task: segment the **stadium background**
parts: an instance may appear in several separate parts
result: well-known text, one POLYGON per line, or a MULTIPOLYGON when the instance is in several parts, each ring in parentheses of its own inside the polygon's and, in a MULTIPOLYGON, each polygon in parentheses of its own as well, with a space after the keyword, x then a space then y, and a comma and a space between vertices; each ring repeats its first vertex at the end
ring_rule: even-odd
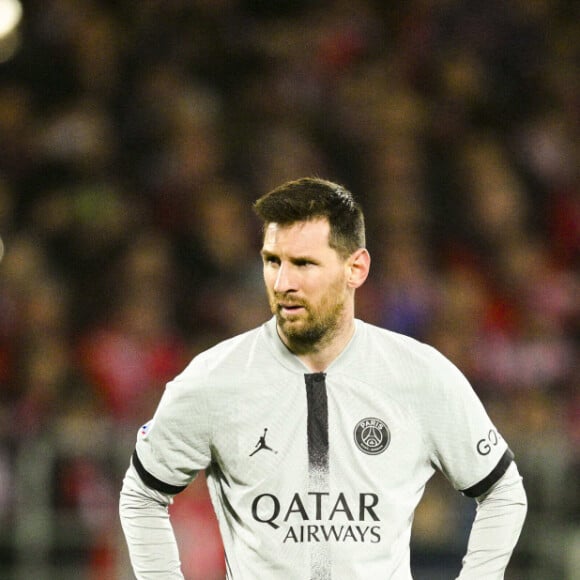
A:
MULTIPOLYGON (((258 225, 249 208, 252 200, 282 180, 315 174, 345 183, 366 207, 373 266, 371 278, 360 294, 359 317, 432 343, 464 370, 516 454, 529 496, 529 516, 506 579, 571 580, 580 578, 579 228, 579 4, 562 0, 345 0, 310 2, 306 0, 28 0, 18 30, 0 39, 0 231, 6 251, 0 267, 0 577, 6 579, 131 578, 116 511, 120 485, 140 424, 151 415, 165 383, 196 353, 220 339, 259 324, 268 314, 260 277, 258 225)), ((417 580, 454 577, 474 508, 436 476, 416 515, 412 563, 417 580)), ((172 507, 188 580, 223 579, 219 540, 201 477, 172 507)))

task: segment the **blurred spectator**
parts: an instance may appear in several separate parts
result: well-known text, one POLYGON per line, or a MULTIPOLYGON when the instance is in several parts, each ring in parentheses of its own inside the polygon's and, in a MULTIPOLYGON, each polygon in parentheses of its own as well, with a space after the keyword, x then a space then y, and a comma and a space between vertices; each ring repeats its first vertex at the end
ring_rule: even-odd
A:
POLYGON ((121 257, 111 289, 112 297, 108 316, 85 330, 80 342, 80 364, 88 379, 102 398, 105 412, 115 421, 124 426, 136 425, 152 412, 166 382, 181 371, 187 361, 184 342, 176 328, 173 312, 172 296, 174 267, 171 261, 171 249, 165 237, 149 232, 136 238, 121 257))

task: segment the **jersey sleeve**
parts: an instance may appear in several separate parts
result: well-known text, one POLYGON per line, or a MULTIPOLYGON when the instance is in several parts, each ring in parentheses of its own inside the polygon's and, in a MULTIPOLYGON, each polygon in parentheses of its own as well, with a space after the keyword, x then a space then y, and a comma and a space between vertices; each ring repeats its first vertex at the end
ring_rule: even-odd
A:
POLYGON ((449 479, 456 489, 471 497, 477 497, 488 491, 504 474, 513 460, 513 455, 507 444, 489 417, 483 405, 464 375, 449 360, 433 350, 433 363, 431 368, 429 381, 430 387, 423 410, 424 421, 432 463, 449 479))
POLYGON ((143 482, 151 488, 163 493, 176 494, 183 490, 194 479, 198 472, 206 468, 211 461, 210 442, 210 428, 211 422, 207 396, 207 391, 199 374, 186 372, 168 383, 153 418, 139 429, 136 446, 132 459, 132 463, 143 482))

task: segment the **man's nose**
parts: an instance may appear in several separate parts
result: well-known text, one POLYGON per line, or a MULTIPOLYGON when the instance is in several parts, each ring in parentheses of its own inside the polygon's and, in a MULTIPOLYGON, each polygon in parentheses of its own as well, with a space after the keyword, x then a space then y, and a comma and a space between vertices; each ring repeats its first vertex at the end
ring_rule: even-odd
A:
POLYGON ((277 274, 274 286, 274 291, 278 293, 284 293, 296 289, 292 286, 294 286, 295 282, 294 283, 291 268, 286 264, 280 264, 277 274))

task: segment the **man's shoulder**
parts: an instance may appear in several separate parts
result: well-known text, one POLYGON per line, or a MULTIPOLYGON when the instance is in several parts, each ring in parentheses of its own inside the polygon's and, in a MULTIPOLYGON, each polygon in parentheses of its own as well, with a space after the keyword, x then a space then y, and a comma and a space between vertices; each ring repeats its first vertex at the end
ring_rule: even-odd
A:
POLYGON ((367 323, 363 323, 363 339, 359 344, 359 356, 365 357, 366 367, 375 372, 380 372, 398 380, 403 384, 407 390, 416 388, 422 399, 429 400, 429 392, 437 399, 444 392, 452 392, 459 388, 463 389, 468 384, 463 374, 454 363, 433 346, 416 338, 389 330, 367 323))
POLYGON ((232 372, 248 362, 249 358, 263 351, 259 344, 266 340, 264 329, 265 324, 245 332, 223 340, 196 355, 183 372, 184 377, 213 374, 220 371, 225 373, 232 372))
POLYGON ((251 344, 258 338, 263 331, 263 325, 251 329, 231 337, 224 339, 202 352, 200 356, 205 356, 209 358, 218 357, 224 353, 234 353, 247 348, 251 348, 251 344))
POLYGON ((361 330, 366 342, 373 344, 379 348, 387 348, 392 351, 399 352, 406 352, 410 354, 415 354, 419 356, 433 356, 438 354, 434 348, 426 343, 414 337, 396 332, 364 321, 356 320, 361 330))
POLYGON ((415 370, 444 366, 451 364, 444 355, 431 345, 417 338, 380 327, 370 323, 358 321, 362 339, 359 343, 359 347, 366 357, 371 353, 380 360, 387 362, 391 365, 413 368, 415 370))

